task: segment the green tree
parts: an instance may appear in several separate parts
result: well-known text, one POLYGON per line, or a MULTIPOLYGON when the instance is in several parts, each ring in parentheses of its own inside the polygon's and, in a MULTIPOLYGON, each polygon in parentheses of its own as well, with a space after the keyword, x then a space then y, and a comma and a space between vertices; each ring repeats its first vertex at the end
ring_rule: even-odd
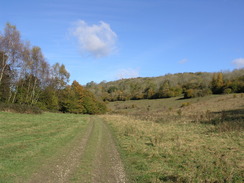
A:
POLYGON ((145 89, 143 93, 144 93, 144 98, 147 99, 151 99, 155 97, 156 90, 155 92, 156 88, 155 87, 151 85, 152 86, 149 86, 145 89))
POLYGON ((170 82, 169 80, 165 80, 161 85, 158 91, 158 98, 167 98, 175 96, 174 92, 171 88, 170 86, 170 82))

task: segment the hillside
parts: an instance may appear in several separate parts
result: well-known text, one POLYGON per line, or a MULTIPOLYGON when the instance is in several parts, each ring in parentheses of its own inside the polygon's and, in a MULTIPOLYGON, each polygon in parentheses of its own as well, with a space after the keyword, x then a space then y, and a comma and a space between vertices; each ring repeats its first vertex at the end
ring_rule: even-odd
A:
POLYGON ((239 93, 244 92, 244 69, 239 69, 229 72, 220 72, 216 73, 206 72, 186 73, 168 74, 163 76, 157 77, 134 78, 128 79, 123 79, 115 81, 109 82, 102 82, 98 84, 91 82, 86 84, 86 88, 105 101, 122 101, 129 100, 148 99, 167 98, 179 96, 183 94, 185 98, 191 98, 205 96, 214 93, 214 94, 229 93, 239 93))
POLYGON ((111 102, 108 104, 111 111, 109 115, 102 116, 112 127, 120 145, 121 149, 121 153, 125 163, 128 174, 132 182, 150 182, 154 183, 161 182, 242 182, 243 178, 243 153, 244 105, 244 98, 243 94, 231 94, 229 95, 212 95, 200 98, 195 98, 184 100, 178 97, 154 100, 140 100, 111 102))

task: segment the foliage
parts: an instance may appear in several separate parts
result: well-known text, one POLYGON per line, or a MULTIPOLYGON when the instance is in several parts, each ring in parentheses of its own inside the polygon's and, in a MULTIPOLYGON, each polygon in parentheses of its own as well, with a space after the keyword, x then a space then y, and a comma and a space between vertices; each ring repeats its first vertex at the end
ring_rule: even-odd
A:
POLYGON ((238 69, 230 72, 209 73, 205 72, 187 73, 168 74, 164 76, 148 78, 140 78, 124 79, 116 81, 108 82, 102 82, 98 84, 94 82, 87 83, 86 88, 92 92, 97 96, 101 97, 105 101, 121 101, 130 100, 151 99, 168 98, 173 97, 180 96, 184 93, 184 98, 190 98, 201 97, 212 94, 232 93, 239 93, 244 92, 244 69, 238 69))
POLYGON ((0 103, 0 111, 9 112, 21 113, 36 114, 42 114, 42 110, 39 108, 35 106, 33 106, 22 104, 10 104, 0 103))
MULTIPOLYGON (((3 34, 0 34, 0 102, 8 104, 20 104, 20 111, 28 105, 30 109, 33 106, 37 106, 43 110, 69 112, 76 113, 97 114, 106 112, 106 107, 104 103, 99 101, 91 92, 85 89, 76 82, 73 82, 72 86, 68 86, 69 79, 70 75, 63 64, 56 63, 52 66, 49 65, 44 56, 40 47, 36 46, 30 46, 30 43, 22 40, 20 33, 15 26, 7 23, 3 34)), ((113 92, 117 90, 112 88, 108 91, 113 92)))
POLYGON ((223 91, 224 84, 223 79, 223 74, 221 73, 217 73, 216 75, 216 72, 213 76, 212 83, 212 90, 214 94, 221 94, 223 91))
POLYGON ((74 81, 71 86, 66 87, 63 91, 62 94, 62 99, 60 103, 60 110, 63 112, 79 113, 88 114, 101 114, 106 112, 106 104, 96 99, 94 95, 89 91, 83 87, 76 81, 74 81), (68 94, 69 98, 66 97, 68 94))
POLYGON ((212 91, 210 89, 206 88, 207 89, 189 89, 184 92, 184 98, 187 98, 185 99, 189 98, 202 97, 212 94, 212 91))

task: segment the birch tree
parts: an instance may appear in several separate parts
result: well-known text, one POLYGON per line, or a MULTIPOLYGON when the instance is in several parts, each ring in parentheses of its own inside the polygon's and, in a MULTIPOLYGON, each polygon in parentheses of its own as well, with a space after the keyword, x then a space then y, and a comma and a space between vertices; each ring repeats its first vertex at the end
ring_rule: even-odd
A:
POLYGON ((21 48, 22 44, 20 38, 20 33, 16 28, 16 27, 8 23, 7 23, 5 28, 4 31, 3 35, 0 36, 0 49, 2 60, 1 58, 0 77, 0 86, 1 84, 2 78, 7 66, 11 67, 12 68, 11 70, 16 69, 13 67, 15 67, 19 66, 18 62, 20 58, 21 54, 21 48))

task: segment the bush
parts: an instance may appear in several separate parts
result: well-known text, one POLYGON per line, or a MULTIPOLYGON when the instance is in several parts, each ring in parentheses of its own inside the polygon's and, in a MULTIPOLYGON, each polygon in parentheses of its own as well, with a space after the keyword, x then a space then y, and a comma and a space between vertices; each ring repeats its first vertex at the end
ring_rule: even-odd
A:
POLYGON ((212 94, 211 90, 207 88, 205 89, 189 89, 184 92, 184 98, 189 98, 202 97, 212 94))
POLYGON ((193 89, 189 89, 185 91, 184 94, 184 98, 191 98, 195 97, 195 90, 193 89))
POLYGON ((32 114, 42 114, 42 110, 39 108, 35 106, 32 106, 24 104, 12 104, 0 103, 0 111, 9 112, 21 113, 32 114))
POLYGON ((227 94, 228 94, 232 93, 232 89, 231 88, 227 88, 223 90, 225 91, 222 93, 227 94))
POLYGON ((184 102, 186 103, 182 103, 181 107, 184 108, 182 107, 186 107, 190 105, 190 103, 188 102, 184 102))

